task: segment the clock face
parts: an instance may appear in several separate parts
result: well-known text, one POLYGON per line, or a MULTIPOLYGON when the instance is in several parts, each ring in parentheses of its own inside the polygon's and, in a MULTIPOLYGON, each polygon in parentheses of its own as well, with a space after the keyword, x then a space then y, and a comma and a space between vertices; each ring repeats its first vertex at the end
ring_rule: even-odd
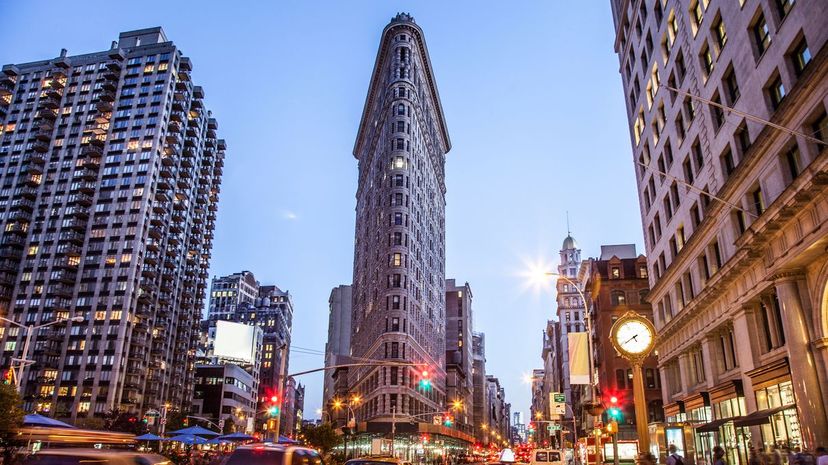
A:
POLYGON ((624 351, 630 354, 640 354, 646 351, 651 345, 653 341, 653 335, 649 326, 643 322, 638 320, 633 319, 622 323, 615 333, 615 339, 618 346, 624 351))

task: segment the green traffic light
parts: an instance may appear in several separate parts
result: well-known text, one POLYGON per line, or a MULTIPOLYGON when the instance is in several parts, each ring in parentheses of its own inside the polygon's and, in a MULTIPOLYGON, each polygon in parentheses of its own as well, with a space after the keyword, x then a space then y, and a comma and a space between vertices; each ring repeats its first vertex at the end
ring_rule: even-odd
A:
POLYGON ((279 414, 279 408, 275 406, 268 408, 268 412, 270 416, 275 416, 279 414))
POLYGON ((422 379, 420 382, 421 389, 422 388, 426 390, 430 389, 431 385, 431 383, 429 379, 422 379))

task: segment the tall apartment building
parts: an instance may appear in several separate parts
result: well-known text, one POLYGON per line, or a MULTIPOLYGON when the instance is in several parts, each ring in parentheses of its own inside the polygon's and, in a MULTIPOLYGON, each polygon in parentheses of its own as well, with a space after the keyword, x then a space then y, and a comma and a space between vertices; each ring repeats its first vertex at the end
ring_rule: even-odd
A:
MULTIPOLYGON (((328 334, 325 349, 325 367, 347 363, 344 358, 350 356, 351 342, 352 286, 348 285, 341 285, 332 289, 329 299, 329 311, 328 334)), ((326 370, 324 374, 323 395, 323 407, 330 414, 331 400, 338 396, 335 377, 338 372, 347 377, 347 369, 343 368, 339 371, 335 370, 326 370)))
POLYGON ((611 1, 619 66, 626 98, 651 287, 647 300, 653 304, 662 389, 668 426, 684 420, 698 425, 678 438, 688 455, 707 456, 714 442, 729 443, 727 463, 746 464, 748 436, 754 445, 783 443, 812 449, 828 436, 828 343, 828 263, 826 227, 828 223, 828 167, 826 99, 828 95, 827 4, 821 1, 749 0, 611 1), (716 103, 735 109, 724 111, 716 103))
POLYGON ((208 310, 208 319, 212 320, 221 319, 225 319, 228 315, 233 313, 239 305, 243 303, 252 304, 259 294, 259 289, 260 285, 251 271, 244 271, 221 277, 213 277, 210 292, 210 300, 208 310))
POLYGON ((446 391, 448 407, 453 411, 455 428, 473 435, 473 383, 472 328, 472 300, 473 296, 469 284, 457 285, 455 279, 447 279, 446 284, 445 302, 446 310, 446 391))
POLYGON ((472 395, 473 399, 472 406, 472 413, 474 429, 474 437, 476 441, 484 445, 489 443, 490 431, 488 424, 490 406, 486 394, 486 368, 485 345, 485 334, 476 332, 472 334, 472 353, 473 361, 472 378, 473 384, 472 395))
MULTIPOLYGON (((609 404, 608 397, 616 396, 623 411, 619 424, 618 440, 633 440, 637 438, 632 381, 632 367, 628 361, 620 357, 610 341, 610 329, 617 319, 630 310, 652 320, 651 306, 646 300, 649 287, 646 256, 637 255, 634 243, 618 245, 601 245, 601 256, 583 261, 584 288, 587 300, 586 307, 592 317, 591 327, 597 379, 597 388, 605 405, 609 404)), ((662 422, 664 418, 656 356, 653 354, 643 362, 644 385, 649 423, 662 422)), ((602 421, 605 425, 611 419, 605 410, 602 421)))
MULTIPOLYGON (((352 356, 413 362, 428 367, 431 383, 427 386, 419 385, 419 367, 362 367, 349 372, 349 388, 363 399, 355 409, 357 422, 384 423, 389 430, 393 408, 397 415, 412 415, 443 410, 446 404, 445 383, 445 196, 444 165, 450 142, 422 29, 406 14, 399 14, 384 28, 353 153, 359 161, 353 282, 352 356)), ((432 421, 422 415, 417 421, 432 421)))
MULTIPOLYGON (((586 329, 584 317, 584 305, 578 289, 582 286, 578 276, 581 259, 581 251, 573 237, 569 233, 564 240, 560 252, 560 261, 558 267, 558 277, 556 281, 557 310, 560 332, 560 338, 562 350, 561 369, 562 378, 561 387, 568 404, 574 406, 580 402, 581 395, 580 388, 572 388, 570 383, 569 364, 568 335, 573 332, 584 332, 586 329)), ((566 418, 571 418, 572 412, 567 410, 566 418)))
MULTIPOLYGON (((72 420, 119 409, 138 413, 170 403, 173 408, 187 408, 192 398, 194 345, 203 304, 225 148, 224 141, 216 139, 217 122, 204 107, 204 90, 190 81, 191 61, 157 28, 123 32, 108 50, 69 57, 64 50, 55 58, 3 67, 0 82, 0 162, 4 167, 0 176, 1 239, 0 244, 0 314, 23 324, 37 325, 77 316, 85 317, 83 322, 59 324, 32 334, 29 358, 35 361, 24 370, 22 384, 25 409, 72 420)), ((5 323, 0 328, 0 342, 3 348, 0 366, 8 367, 13 357, 21 357, 26 333, 5 323)))
POLYGON ((491 375, 486 375, 486 389, 487 401, 490 405, 489 414, 488 427, 490 431, 490 442, 500 446, 506 445, 511 440, 511 405, 506 400, 505 389, 502 387, 498 378, 491 375))

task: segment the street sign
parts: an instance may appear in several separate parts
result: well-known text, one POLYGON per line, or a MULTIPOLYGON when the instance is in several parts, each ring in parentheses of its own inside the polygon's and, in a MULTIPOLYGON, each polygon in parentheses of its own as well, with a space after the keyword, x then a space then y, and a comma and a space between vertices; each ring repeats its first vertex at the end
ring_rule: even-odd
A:
POLYGON ((433 424, 436 425, 441 425, 442 423, 442 416, 440 415, 435 415, 433 418, 433 424))
POLYGON ((565 415, 565 410, 566 406, 565 401, 566 401, 564 393, 554 392, 550 392, 550 405, 551 415, 565 415))
POLYGON ((559 424, 553 423, 549 425, 548 424, 548 429, 550 432, 555 431, 560 431, 561 429, 561 425, 559 424))

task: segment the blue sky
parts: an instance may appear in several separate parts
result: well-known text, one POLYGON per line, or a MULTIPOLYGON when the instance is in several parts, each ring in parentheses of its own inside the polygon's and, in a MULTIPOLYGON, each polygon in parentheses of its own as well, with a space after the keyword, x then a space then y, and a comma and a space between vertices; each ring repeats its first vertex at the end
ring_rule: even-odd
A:
MULTIPOLYGON (((424 30, 453 146, 447 157, 447 277, 471 283, 475 329, 487 333, 487 371, 499 377, 515 410, 528 412, 531 393, 521 377, 540 365, 541 330, 555 311, 552 289, 529 287, 521 273, 531 266, 553 269, 566 229, 566 211, 570 214, 572 232, 586 256, 598 256, 600 244, 634 243, 643 251, 639 212, 617 59, 613 52, 613 27, 608 0, 577 2, 537 1, 327 1, 241 2, 180 2, 147 0, 139 2, 72 2, 71 7, 46 1, 0 2, 5 24, 0 29, 0 63, 19 63, 57 56, 63 46, 73 55, 106 49, 119 32, 159 25, 193 62, 193 80, 205 89, 206 103, 219 121, 219 133, 228 145, 211 271, 214 276, 249 269, 264 283, 274 283, 292 293, 295 304, 294 344, 323 351, 327 327, 327 299, 332 286, 351 283, 357 166, 352 149, 382 29, 398 11, 409 11, 424 30)), ((301 377, 307 387, 306 412, 312 416, 321 403, 321 375, 301 377)), ((322 366, 322 356, 292 354, 291 372, 322 366)))

